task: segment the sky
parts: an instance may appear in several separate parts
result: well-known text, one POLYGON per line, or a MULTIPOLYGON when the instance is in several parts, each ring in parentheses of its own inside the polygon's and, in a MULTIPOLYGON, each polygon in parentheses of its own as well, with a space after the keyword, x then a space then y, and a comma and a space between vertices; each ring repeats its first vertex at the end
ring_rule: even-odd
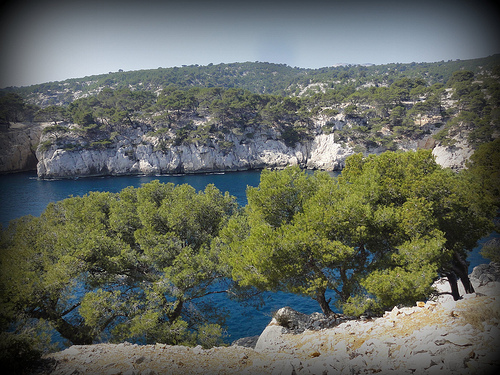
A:
POLYGON ((36 0, 0 0, 0 88, 11 86, 23 86, 111 72, 136 70, 197 64, 201 65, 253 61, 280 63, 303 68, 319 68, 343 63, 356 64, 371 63, 375 64, 425 62, 486 57, 500 52, 498 12, 493 1, 431 0, 398 1, 388 0, 303 0, 232 1, 192 0, 162 1, 154 0, 36 0))

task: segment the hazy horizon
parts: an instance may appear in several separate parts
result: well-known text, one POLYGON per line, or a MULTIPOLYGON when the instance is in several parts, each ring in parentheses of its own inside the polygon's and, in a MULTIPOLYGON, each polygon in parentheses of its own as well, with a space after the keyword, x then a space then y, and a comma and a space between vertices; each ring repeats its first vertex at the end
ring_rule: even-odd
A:
POLYGON ((182 2, 143 0, 108 1, 84 0, 69 1, 51 0, 7 0, 1 4, 0 43, 2 58, 0 65, 0 87, 23 86, 114 72, 119 70, 132 71, 181 66, 260 61, 313 69, 341 64, 375 64, 432 62, 481 58, 500 53, 498 12, 491 2, 424 1, 418 2, 386 1, 372 2, 366 0, 340 1, 311 0, 307 2, 293 1, 261 1, 243 2, 187 0, 182 2))

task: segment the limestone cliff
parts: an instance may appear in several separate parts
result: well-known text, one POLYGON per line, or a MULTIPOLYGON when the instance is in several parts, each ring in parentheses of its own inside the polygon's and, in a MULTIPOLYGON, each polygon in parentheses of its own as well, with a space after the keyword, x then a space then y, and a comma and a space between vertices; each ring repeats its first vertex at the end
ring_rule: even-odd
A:
MULTIPOLYGON (((299 165, 306 168, 331 171, 342 169, 348 156, 354 153, 351 147, 343 143, 338 143, 334 134, 323 134, 319 132, 313 137, 299 142, 292 146, 287 144, 278 133, 268 129, 259 131, 247 129, 246 135, 251 131, 252 136, 231 133, 226 135, 224 144, 213 142, 209 143, 195 142, 165 147, 161 138, 151 134, 150 129, 146 127, 127 128, 120 132, 113 141, 104 146, 100 144, 91 146, 91 138, 87 139, 76 132, 68 132, 62 136, 42 129, 51 127, 49 123, 27 124, 13 124, 9 130, 2 131, 0 139, 0 173, 9 173, 36 169, 40 178, 60 178, 99 175, 110 175, 190 173, 199 173, 215 171, 233 171, 264 168, 282 168, 288 165, 299 165)), ((454 146, 446 147, 439 144, 432 150, 439 165, 461 170, 473 151, 465 142, 457 142, 454 146)), ((406 150, 422 147, 419 142, 410 142, 406 144, 399 144, 400 148, 406 150)), ((385 149, 372 149, 368 153, 380 153, 385 149)), ((66 125, 71 130, 73 124, 66 125)))
MULTIPOLYGON (((200 173, 212 171, 233 171, 264 168, 280 168, 290 165, 300 165, 311 169, 334 170, 342 169, 346 158, 353 153, 352 148, 335 143, 334 134, 318 134, 311 140, 299 142, 292 146, 287 144, 277 134, 269 130, 263 131, 252 129, 252 136, 227 134, 223 143, 211 142, 163 146, 160 138, 153 136, 145 129, 138 127, 125 131, 118 136, 115 141, 105 147, 84 147, 72 148, 67 146, 78 142, 76 138, 65 138, 65 145, 53 143, 37 149, 38 165, 37 170, 40 178, 53 178, 97 175, 158 174, 183 173, 200 173)), ((43 134, 41 143, 47 145, 53 135, 43 134)))
MULTIPOLYGON (((55 137, 47 133, 41 136, 40 146, 35 153, 38 161, 37 170, 39 178, 61 178, 102 175, 124 175, 143 174, 148 175, 182 173, 200 173, 218 171, 235 171, 265 168, 282 168, 289 165, 298 165, 310 169, 317 169, 329 171, 340 170, 344 167, 346 158, 355 152, 351 147, 343 143, 336 143, 335 134, 317 134, 311 139, 301 141, 292 146, 286 144, 277 133, 268 130, 253 132, 251 138, 242 135, 228 134, 225 138, 225 144, 196 142, 165 147, 160 138, 153 136, 145 129, 139 127, 132 129, 128 129, 119 135, 116 140, 105 146, 82 147, 74 145, 83 143, 74 136, 67 136, 63 145, 50 140, 55 137)), ((464 168, 466 162, 472 153, 472 149, 464 142, 458 142, 453 146, 443 146, 438 144, 432 150, 438 164, 457 170, 464 168)), ((22 170, 29 155, 28 145, 36 144, 33 133, 24 133, 24 148, 18 143, 10 159, 10 170, 22 170), (13 168, 12 163, 15 158, 20 166, 13 168), (17 157, 22 152, 23 156, 17 157)), ((399 143, 399 148, 403 150, 414 150, 420 147, 418 142, 399 143)), ((366 150, 366 153, 382 153, 385 148, 366 150)), ((9 166, 5 165, 3 170, 8 170, 9 166)))
POLYGON ((42 131, 43 124, 34 124, 16 123, 11 125, 9 129, 0 131, 0 173, 9 173, 30 170, 34 170, 37 164, 37 160, 35 155, 35 151, 38 145, 42 131))

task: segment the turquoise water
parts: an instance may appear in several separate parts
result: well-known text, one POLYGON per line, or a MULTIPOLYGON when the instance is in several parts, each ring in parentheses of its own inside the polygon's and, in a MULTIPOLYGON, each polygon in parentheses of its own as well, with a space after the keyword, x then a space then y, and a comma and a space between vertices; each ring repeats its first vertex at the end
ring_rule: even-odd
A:
MULTIPOLYGON (((35 172, 6 175, 0 176, 0 222, 5 228, 10 220, 26 215, 40 216, 48 203, 64 199, 70 196, 81 196, 91 191, 103 191, 118 192, 124 188, 130 186, 138 187, 145 183, 155 180, 165 183, 183 184, 188 183, 198 190, 203 190, 207 184, 213 183, 217 188, 223 192, 227 191, 236 198, 240 205, 246 205, 246 186, 258 186, 260 178, 260 171, 246 171, 240 172, 170 176, 136 176, 104 177, 52 180, 38 180, 35 172)), ((271 319, 272 312, 284 306, 289 306, 298 311, 309 314, 320 310, 319 305, 311 299, 287 293, 265 293, 266 303, 262 308, 258 309, 234 302, 221 295, 214 297, 213 302, 217 307, 225 307, 229 309, 231 315, 227 321, 227 343, 242 337, 259 335, 271 319)), ((479 248, 476 248, 469 257, 470 265, 469 272, 476 265, 489 262, 479 255, 479 248)))

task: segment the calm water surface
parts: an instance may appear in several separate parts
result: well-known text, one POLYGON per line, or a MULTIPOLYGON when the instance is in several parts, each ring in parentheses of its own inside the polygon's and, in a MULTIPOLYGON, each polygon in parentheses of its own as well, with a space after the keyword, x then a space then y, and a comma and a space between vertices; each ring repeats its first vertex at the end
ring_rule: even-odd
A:
POLYGON ((38 180, 35 172, 31 172, 7 175, 0 175, 1 206, 0 211, 0 222, 5 228, 9 221, 20 216, 29 215, 39 216, 43 211, 48 203, 58 201, 72 196, 82 196, 91 191, 103 191, 118 192, 129 186, 138 187, 153 180, 158 180, 163 183, 171 182, 178 185, 187 183, 199 190, 203 190, 208 184, 212 183, 223 192, 227 191, 234 196, 241 205, 246 205, 246 186, 258 186, 260 178, 260 171, 247 171, 219 174, 210 174, 167 176, 131 176, 109 177, 94 177, 75 179, 45 180, 38 180))
MULTIPOLYGON (((227 191, 236 198, 240 205, 246 205, 246 186, 258 186, 260 178, 260 171, 247 171, 218 174, 181 175, 177 176, 134 176, 104 177, 52 180, 38 180, 35 172, 31 172, 0 176, 0 222, 5 229, 10 220, 26 215, 40 216, 48 203, 58 201, 71 196, 82 196, 90 191, 103 191, 118 192, 129 186, 138 187, 153 180, 158 180, 163 183, 189 184, 198 190, 203 190, 207 184, 213 183, 217 188, 223 192, 227 191)), ((272 312, 284 306, 289 306, 298 311, 308 314, 321 310, 316 302, 308 298, 280 292, 266 294, 266 305, 259 309, 243 306, 220 295, 215 298, 213 302, 216 306, 229 308, 230 316, 227 322, 227 343, 242 337, 259 335, 271 319, 272 312)), ((470 264, 469 273, 475 265, 489 262, 481 257, 478 246, 469 257, 470 264)))

